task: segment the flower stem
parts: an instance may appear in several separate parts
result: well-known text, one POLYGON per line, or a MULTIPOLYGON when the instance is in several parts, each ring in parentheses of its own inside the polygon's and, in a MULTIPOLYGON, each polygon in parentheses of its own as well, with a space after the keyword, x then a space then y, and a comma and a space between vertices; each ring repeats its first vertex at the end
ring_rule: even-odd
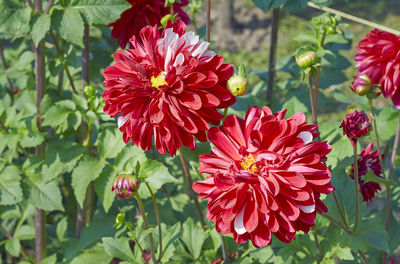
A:
POLYGON ((317 116, 317 110, 316 108, 314 95, 313 88, 312 75, 310 72, 309 77, 309 85, 310 99, 312 110, 312 122, 314 125, 318 125, 317 116))
POLYGON ((273 9, 273 14, 271 28, 271 38, 270 42, 269 61, 267 89, 266 98, 267 102, 271 103, 273 94, 273 89, 275 73, 276 55, 278 35, 278 31, 280 12, 280 7, 273 9))
POLYGON ((207 6, 206 11, 207 9, 206 20, 206 41, 209 42, 210 42, 210 31, 211 15, 211 0, 207 0, 207 6))
POLYGON ((327 219, 331 222, 338 226, 340 228, 347 232, 349 234, 353 233, 352 232, 351 230, 339 222, 334 218, 328 215, 329 214, 322 213, 318 213, 322 216, 327 219))
POLYGON ((316 230, 313 230, 312 234, 313 234, 314 239, 316 247, 318 258, 317 262, 320 263, 322 261, 323 257, 319 243, 319 242, 316 230))
POLYGON ((179 149, 179 154, 180 160, 184 174, 185 177, 187 178, 189 186, 188 190, 188 194, 194 201, 195 206, 201 225, 203 230, 206 230, 202 212, 201 211, 200 205, 197 196, 193 193, 192 186, 192 181, 191 176, 189 172, 188 167, 185 160, 183 155, 181 151, 179 149))
POLYGON ((348 224, 344 215, 343 211, 341 207, 337 196, 334 190, 333 192, 333 196, 337 207, 340 215, 345 226, 348 227, 348 224))
MULTIPOLYGON (((145 229, 148 230, 149 228, 148 220, 143 206, 143 203, 137 191, 135 194, 135 196, 139 205, 139 209, 143 218, 143 221, 145 229)), ((155 258, 153 240, 153 238, 151 233, 148 234, 149 238, 150 246, 150 251, 152 259, 154 264, 158 263, 155 258)))
POLYGON ((131 227, 130 223, 129 223, 124 220, 124 222, 127 228, 128 228, 132 235, 136 245, 139 247, 139 251, 140 250, 144 260, 146 264, 148 264, 147 257, 146 259, 145 253, 138 240, 137 239, 132 227, 131 227))
POLYGON ((384 164, 382 156, 381 157, 380 144, 379 137, 376 122, 375 113, 372 100, 370 99, 369 98, 369 102, 371 110, 371 115, 373 120, 374 132, 375 133, 377 149, 379 153, 379 159, 382 170, 382 173, 384 173, 384 164))
MULTIPOLYGON (((390 163, 388 178, 388 182, 390 182, 391 181, 394 170, 395 159, 397 154, 398 147, 400 135, 400 111, 399 113, 399 117, 398 124, 395 137, 392 153, 390 163)), ((390 185, 386 185, 387 191, 386 189, 387 194, 386 199, 386 204, 385 221, 385 225, 387 232, 389 232, 390 226, 390 215, 391 209, 390 211, 391 203, 391 187, 390 185)), ((384 262, 382 263, 386 263, 387 254, 388 253, 384 252, 384 262)))
POLYGON ((354 157, 353 165, 354 169, 355 187, 355 199, 356 207, 355 218, 354 222, 353 233, 356 231, 358 223, 359 213, 359 181, 358 170, 357 155, 358 157, 357 148, 357 143, 355 143, 353 147, 353 159, 354 157))
POLYGON ((159 263, 162 257, 162 234, 161 223, 160 218, 158 205, 155 197, 154 194, 149 185, 146 181, 145 184, 149 191, 150 192, 153 203, 155 210, 157 221, 159 233, 159 254, 158 261, 159 263))
POLYGON ((222 120, 222 125, 223 125, 227 116, 229 107, 226 107, 224 110, 224 116, 222 120))
POLYGON ((369 263, 366 257, 362 251, 360 250, 358 250, 358 252, 360 256, 360 258, 363 264, 368 264, 369 263))
POLYGON ((220 236, 221 246, 223 258, 224 262, 224 264, 228 264, 229 262, 229 256, 227 248, 226 242, 223 235, 221 233, 220 236))

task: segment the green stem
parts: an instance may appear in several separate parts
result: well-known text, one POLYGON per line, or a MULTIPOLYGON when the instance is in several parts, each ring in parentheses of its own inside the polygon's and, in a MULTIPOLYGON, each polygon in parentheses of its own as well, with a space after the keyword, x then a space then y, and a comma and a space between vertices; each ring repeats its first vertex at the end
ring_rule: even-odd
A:
POLYGON ((222 125, 223 125, 227 116, 229 107, 226 107, 224 110, 224 115, 222 121, 222 125))
POLYGON ((334 190, 333 192, 333 196, 337 207, 340 215, 342 219, 342 220, 346 227, 348 227, 348 224, 344 215, 343 211, 341 207, 337 196, 334 190))
POLYGON ((221 245, 222 252, 224 263, 224 264, 228 264, 229 262, 229 254, 227 248, 226 242, 223 235, 222 234, 218 234, 220 235, 221 245))
POLYGON ((316 230, 313 230, 312 233, 314 238, 315 246, 316 244, 316 249, 318 257, 317 262, 320 263, 322 261, 323 257, 319 243, 316 230))
POLYGON ((156 199, 152 190, 151 189, 151 188, 147 182, 145 182, 145 184, 149 191, 150 192, 153 203, 155 210, 157 221, 159 233, 159 253, 158 262, 160 262, 162 257, 163 252, 162 251, 162 234, 161 223, 160 218, 158 205, 156 199))
MULTIPOLYGON (((135 196, 139 205, 139 209, 143 218, 143 221, 145 229, 148 230, 149 228, 148 220, 144 209, 143 203, 137 191, 135 194, 135 196)), ((154 249, 153 238, 151 233, 148 234, 149 238, 150 246, 150 251, 152 259, 154 264, 156 264, 158 263, 155 258, 154 249)))
POLYGON ((202 212, 201 211, 200 205, 197 196, 193 193, 192 186, 192 181, 191 176, 189 172, 189 170, 183 155, 181 151, 179 150, 178 149, 180 160, 184 174, 184 175, 187 179, 189 187, 188 189, 188 193, 189 197, 193 199, 198 216, 203 230, 206 230, 202 212))
POLYGON ((124 223, 127 227, 131 233, 136 245, 139 247, 139 251, 140 250, 143 257, 143 260, 144 258, 146 264, 148 263, 145 253, 138 240, 137 239, 132 227, 131 227, 129 223, 124 220, 124 223))
POLYGON ((358 252, 360 256, 360 258, 363 264, 368 264, 369 263, 366 257, 362 251, 360 250, 358 250, 358 252))
POLYGON ((355 199, 356 207, 355 218, 354 222, 353 233, 356 232, 358 223, 359 213, 359 183, 358 170, 357 155, 358 157, 357 148, 357 142, 356 142, 353 147, 353 159, 354 157, 353 164, 354 171, 355 185, 355 199))
POLYGON ((327 219, 331 222, 335 224, 337 226, 345 231, 349 234, 352 234, 352 231, 348 228, 339 222, 334 218, 330 216, 327 214, 323 213, 319 213, 321 216, 327 219))
POLYGON ((210 31, 211 15, 211 0, 207 0, 206 15, 206 41, 209 42, 210 42, 210 31))
POLYGON ((379 153, 379 159, 382 170, 383 175, 384 173, 384 164, 380 149, 380 143, 379 138, 378 131, 376 123, 375 111, 374 110, 373 103, 371 99, 369 99, 369 102, 371 110, 371 114, 373 122, 374 131, 376 140, 377 149, 379 153))
POLYGON ((310 72, 309 77, 309 87, 310 99, 312 110, 312 122, 314 125, 318 125, 317 116, 317 110, 315 104, 314 92, 313 91, 312 75, 310 72))

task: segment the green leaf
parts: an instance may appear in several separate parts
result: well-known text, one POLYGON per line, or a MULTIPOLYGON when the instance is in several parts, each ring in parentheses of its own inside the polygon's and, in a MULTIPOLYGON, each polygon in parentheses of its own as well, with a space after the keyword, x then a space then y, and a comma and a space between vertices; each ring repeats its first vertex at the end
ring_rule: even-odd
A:
POLYGON ((352 249, 348 248, 339 247, 335 249, 334 254, 336 254, 337 257, 342 260, 354 260, 354 258, 351 252, 351 250, 352 249))
POLYGON ((13 166, 9 166, 5 168, 0 172, 0 205, 10 205, 18 203, 22 200, 23 195, 22 194, 22 190, 20 186, 20 182, 21 176, 20 178, 19 172, 17 168, 13 166))
POLYGON ((90 24, 100 24, 107 25, 112 22, 118 19, 123 11, 124 11, 131 6, 124 0, 77 0, 79 1, 74 1, 73 5, 70 7, 82 13, 86 19, 90 24))
POLYGON ((103 205, 105 212, 107 213, 111 206, 115 198, 115 194, 111 191, 114 181, 114 180, 117 175, 116 171, 108 167, 107 166, 103 172, 102 172, 100 176, 95 182, 95 190, 100 200, 103 205))
POLYGON ((73 170, 72 175, 72 180, 71 184, 74 190, 74 193, 78 203, 83 208, 83 204, 86 194, 87 188, 90 182, 93 181, 99 177, 105 165, 103 160, 100 160, 92 156, 86 155, 79 163, 77 167, 73 170))
POLYGON ((121 238, 103 237, 102 239, 106 253, 113 257, 119 258, 119 259, 128 261, 130 260, 134 260, 134 257, 129 245, 129 239, 127 238, 121 238))
POLYGON ((57 254, 54 254, 45 258, 40 261, 40 264, 56 264, 57 260, 57 254))
POLYGON ((47 32, 50 28, 51 19, 50 15, 46 14, 40 14, 39 19, 38 17, 34 23, 33 23, 31 31, 31 36, 34 43, 36 47, 37 47, 39 43, 45 36, 47 32))
POLYGON ((303 32, 299 34, 292 40, 294 40, 298 42, 302 42, 300 43, 304 42, 317 43, 318 41, 315 36, 314 34, 310 33, 305 33, 303 32))
POLYGON ((80 145, 76 143, 71 143, 59 140, 61 141, 50 141, 48 145, 45 156, 45 162, 42 168, 43 179, 45 182, 56 178, 59 174, 64 173, 71 172, 80 158, 86 149, 80 145))
POLYGON ((68 217, 66 216, 59 221, 57 225, 56 230, 57 239, 61 242, 65 240, 65 236, 68 226, 68 217))
POLYGON ((20 254, 20 250, 21 246, 20 241, 18 238, 12 238, 14 239, 7 240, 6 245, 5 243, 5 248, 7 252, 11 255, 15 257, 18 257, 20 254))
POLYGON ((46 211, 52 211, 57 210, 64 211, 62 203, 62 196, 60 190, 56 181, 54 180, 46 183, 41 180, 31 178, 29 182, 30 183, 29 202, 37 207, 46 211))
POLYGON ((17 238, 21 240, 29 240, 34 238, 35 236, 35 228, 32 226, 26 225, 24 225, 20 227, 14 235, 15 238, 17 238))
MULTIPOLYGON (((172 176, 170 174, 167 167, 166 167, 161 163, 157 161, 153 160, 148 160, 140 164, 139 178, 146 178, 146 180, 149 184, 151 188, 154 193, 163 185, 167 183, 171 183, 177 180, 172 176)), ((139 188, 139 192, 140 196, 144 199, 151 196, 146 186, 143 183, 139 188)))
POLYGON ((79 12, 75 9, 71 8, 68 8, 63 11, 59 10, 54 11, 52 17, 53 23, 58 30, 61 37, 68 42, 72 43, 81 47, 83 47, 83 43, 84 23, 82 18, 79 12))
POLYGON ((44 120, 42 124, 44 126, 56 126, 66 121, 68 117, 68 115, 74 111, 75 111, 75 105, 73 101, 68 100, 64 100, 58 102, 54 105, 48 109, 44 115, 44 120))
POLYGON ((253 0, 254 5, 256 6, 266 13, 269 11, 271 5, 274 0, 253 0))
POLYGON ((282 109, 287 109, 287 111, 286 116, 289 117, 295 114, 300 112, 305 113, 309 110, 307 108, 297 97, 293 96, 292 98, 285 102, 283 106, 282 105, 282 109))
POLYGON ((182 240, 190 252, 194 259, 198 259, 200 255, 201 251, 205 238, 205 234, 203 230, 198 226, 195 224, 192 218, 188 218, 188 219, 183 225, 183 229, 182 240))
MULTIPOLYGON (((182 223, 178 222, 177 223, 167 229, 165 224, 164 223, 160 224, 162 225, 163 242, 163 253, 161 261, 163 263, 167 263, 174 254, 176 248, 175 247, 174 243, 179 237, 180 236, 181 224, 182 223)), ((157 248, 157 252, 159 252, 159 248, 157 248)))
POLYGON ((112 260, 113 258, 107 254, 104 250, 104 247, 99 244, 94 247, 88 250, 86 250, 81 254, 73 259, 70 263, 71 264, 94 263, 99 264, 109 264, 112 260))
POLYGON ((103 159, 110 158, 115 158, 122 149, 126 146, 122 138, 122 135, 116 127, 113 128, 115 129, 111 128, 105 129, 101 131, 98 140, 99 153, 100 155, 103 159))
POLYGON ((3 36, 13 39, 20 37, 29 32, 30 28, 29 23, 31 16, 31 8, 29 7, 21 8, 9 5, 6 1, 0 1, 0 37, 3 36))
POLYGON ((395 108, 387 107, 383 108, 376 117, 377 125, 377 129, 379 132, 379 138, 384 141, 390 139, 395 135, 396 131, 397 124, 399 111, 394 109, 395 108))
POLYGON ((114 164, 119 173, 133 173, 132 169, 135 167, 137 162, 141 163, 147 160, 147 158, 144 151, 139 147, 133 146, 134 145, 129 146, 127 145, 117 156, 115 160, 115 164, 114 164))

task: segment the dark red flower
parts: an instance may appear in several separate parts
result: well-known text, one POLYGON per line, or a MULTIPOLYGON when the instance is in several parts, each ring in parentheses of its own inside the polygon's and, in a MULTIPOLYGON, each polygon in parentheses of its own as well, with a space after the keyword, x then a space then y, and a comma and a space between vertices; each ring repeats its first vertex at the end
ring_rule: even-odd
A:
POLYGON ((18 88, 14 88, 16 89, 13 89, 13 94, 16 95, 20 93, 20 90, 18 88))
POLYGON ((396 108, 400 110, 400 37, 388 32, 380 31, 376 29, 366 35, 365 39, 359 42, 358 46, 356 48, 358 52, 354 59, 357 61, 356 65, 359 75, 368 75, 373 84, 380 84, 383 95, 387 98, 391 98, 396 108))
POLYGON ((343 130, 343 135, 345 135, 350 139, 353 146, 356 144, 358 138, 364 136, 368 134, 371 128, 371 125, 370 120, 368 116, 364 111, 360 111, 353 109, 351 109, 346 115, 345 119, 342 122, 340 126, 343 130))
MULTIPOLYGON (((171 12, 170 6, 165 6, 165 0, 126 0, 133 6, 121 14, 121 16, 118 20, 108 25, 113 27, 111 34, 112 39, 117 39, 121 48, 125 48, 130 38, 134 36, 139 39, 140 30, 147 25, 154 26, 154 25, 161 26, 160 19, 171 12)), ((182 9, 182 7, 188 4, 189 0, 180 0, 179 4, 177 0, 173 5, 174 12, 177 13, 180 19, 187 24, 191 22, 188 16, 182 9)))
MULTIPOLYGON (((376 176, 382 178, 382 171, 379 158, 379 151, 371 152, 373 145, 371 142, 359 155, 361 157, 357 161, 358 169, 358 173, 360 189, 364 201, 369 202, 373 199, 376 193, 381 189, 379 184, 375 182, 368 182, 364 181, 363 176, 367 174, 368 171, 372 170, 376 176)), ((353 165, 351 166, 350 177, 354 180, 354 169, 353 165)))
POLYGON ((233 73, 233 67, 228 64, 223 64, 223 58, 208 49, 209 43, 201 40, 192 32, 185 33, 186 26, 183 22, 177 21, 173 23, 168 22, 161 36, 156 26, 142 29, 141 34, 142 42, 138 42, 134 36, 131 40, 132 49, 128 49, 124 52, 120 50, 113 56, 116 63, 104 70, 106 92, 102 93, 105 101, 104 112, 113 117, 119 115, 118 124, 126 143, 131 140, 138 146, 145 150, 150 149, 153 135, 156 149, 163 155, 166 151, 171 155, 175 155, 176 150, 180 149, 182 144, 191 149, 195 149, 195 142, 194 137, 201 141, 206 141, 206 131, 210 128, 209 124, 218 125, 223 116, 216 108, 225 108, 235 103, 235 98, 226 87, 226 82, 233 73))
POLYGON ((132 197, 138 189, 139 183, 134 176, 128 175, 122 175, 116 177, 113 184, 112 189, 118 197, 118 199, 122 199, 124 198, 128 199, 132 197))
POLYGON ((211 128, 208 133, 209 139, 214 146, 211 154, 200 154, 200 172, 210 174, 206 179, 193 184, 193 190, 197 192, 201 199, 208 198, 207 219, 214 221, 217 231, 224 234, 233 233, 234 239, 239 243, 243 243, 250 239, 255 247, 261 247, 270 244, 272 232, 279 240, 287 243, 295 238, 296 231, 301 230, 307 233, 314 224, 316 211, 328 211, 320 199, 320 193, 328 193, 335 190, 330 183, 331 177, 330 171, 322 162, 326 160, 326 156, 331 150, 331 146, 324 142, 312 142, 319 135, 316 131, 317 126, 307 124, 304 113, 298 113, 287 119, 283 119, 287 110, 273 114, 268 107, 252 107, 248 111, 244 120, 232 115, 227 117, 223 126, 211 128))

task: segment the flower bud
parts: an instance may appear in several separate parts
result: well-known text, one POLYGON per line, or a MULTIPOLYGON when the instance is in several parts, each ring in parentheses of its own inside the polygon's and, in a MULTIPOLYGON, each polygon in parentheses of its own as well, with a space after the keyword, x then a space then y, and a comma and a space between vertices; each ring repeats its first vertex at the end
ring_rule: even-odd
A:
POLYGON ((18 88, 14 88, 16 89, 13 89, 13 94, 16 95, 20 93, 20 90, 18 88))
POLYGON ((329 25, 327 29, 327 32, 330 34, 336 34, 337 32, 336 27, 331 25, 329 25))
POLYGON ((87 99, 88 98, 93 98, 95 97, 97 92, 94 86, 86 83, 84 89, 84 91, 83 92, 87 99))
POLYGON ((351 86, 351 89, 357 94, 361 96, 367 94, 370 90, 371 92, 371 83, 372 85, 370 78, 366 75, 360 75, 356 77, 353 78, 355 79, 353 82, 351 86))
POLYGON ((130 175, 120 175, 115 178, 114 183, 112 189, 118 197, 118 199, 122 199, 125 198, 127 199, 132 197, 138 189, 139 183, 134 176, 130 175))
POLYGON ((165 27, 168 21, 168 20, 172 20, 173 16, 174 15, 168 14, 163 17, 162 18, 160 21, 161 25, 164 27, 165 27))
POLYGON ((306 52, 297 57, 296 56, 296 61, 299 66, 299 67, 304 68, 310 67, 317 63, 318 58, 316 53, 313 51, 309 51, 307 52, 306 52))
POLYGON ((358 138, 366 135, 370 132, 371 128, 371 122, 368 116, 365 112, 361 110, 362 111, 355 110, 357 109, 350 108, 347 113, 345 118, 342 122, 340 126, 343 130, 343 134, 347 136, 350 139, 353 146, 356 144, 358 138))
POLYGON ((118 228, 125 222, 125 213, 119 213, 116 218, 115 221, 116 222, 114 226, 118 228))
POLYGON ((247 92, 248 88, 248 81, 246 77, 239 75, 233 75, 227 82, 227 87, 230 92, 235 96, 241 96, 245 94, 247 92))

